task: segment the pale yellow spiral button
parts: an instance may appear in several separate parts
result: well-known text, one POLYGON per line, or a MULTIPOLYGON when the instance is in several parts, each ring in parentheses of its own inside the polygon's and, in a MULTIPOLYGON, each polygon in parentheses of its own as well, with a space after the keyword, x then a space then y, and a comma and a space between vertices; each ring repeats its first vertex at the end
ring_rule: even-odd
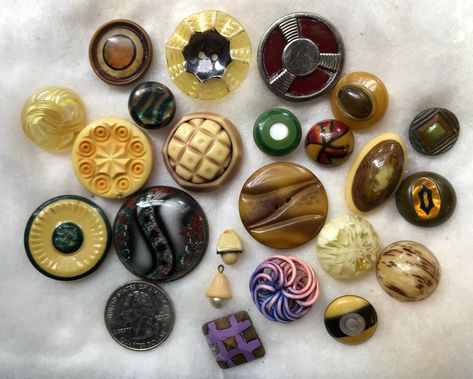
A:
POLYGON ((24 106, 22 111, 21 118, 22 126, 25 133, 33 143, 51 152, 58 152, 66 150, 71 147, 79 132, 85 127, 86 121, 85 108, 79 96, 70 89, 61 87, 48 87, 36 91, 29 97, 24 106))

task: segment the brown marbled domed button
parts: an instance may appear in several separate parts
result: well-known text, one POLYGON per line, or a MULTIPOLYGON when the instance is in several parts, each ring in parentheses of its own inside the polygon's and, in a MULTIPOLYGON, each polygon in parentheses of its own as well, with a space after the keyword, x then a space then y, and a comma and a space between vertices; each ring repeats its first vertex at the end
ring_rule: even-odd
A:
POLYGON ((359 154, 352 166, 348 174, 345 191, 347 203, 352 212, 359 214, 367 213, 382 205, 396 190, 402 178, 407 162, 407 150, 405 145, 401 138, 396 134, 392 133, 386 133, 375 138, 366 144, 359 154))
POLYGON ((129 84, 137 80, 143 76, 149 67, 152 59, 152 46, 150 38, 144 29, 134 22, 127 20, 114 20, 105 24, 98 29, 92 38, 89 48, 89 59, 93 69, 99 78, 110 84, 121 85, 129 84))
POLYGON ((309 170, 298 164, 286 162, 280 162, 267 165, 254 172, 246 181, 241 191, 239 202, 239 210, 241 219, 248 232, 259 242, 270 247, 282 249, 294 248, 308 242, 318 234, 325 222, 328 210, 328 201, 324 187, 317 177, 309 170))
POLYGON ((371 114, 373 106, 371 101, 368 95, 359 88, 352 86, 348 85, 341 88, 337 94, 340 105, 344 108, 346 112, 352 115, 356 118, 360 119, 368 117, 371 114))

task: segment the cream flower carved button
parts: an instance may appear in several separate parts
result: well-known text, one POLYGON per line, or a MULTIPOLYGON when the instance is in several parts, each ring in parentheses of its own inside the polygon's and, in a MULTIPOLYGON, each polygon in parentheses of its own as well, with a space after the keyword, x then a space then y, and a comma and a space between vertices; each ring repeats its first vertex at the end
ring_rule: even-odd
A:
POLYGON ((74 143, 72 156, 74 171, 81 184, 91 192, 97 195, 108 198, 122 198, 130 195, 142 187, 146 182, 151 172, 153 164, 153 156, 151 146, 147 137, 137 126, 126 120, 118 118, 103 118, 93 122, 83 129, 74 143))

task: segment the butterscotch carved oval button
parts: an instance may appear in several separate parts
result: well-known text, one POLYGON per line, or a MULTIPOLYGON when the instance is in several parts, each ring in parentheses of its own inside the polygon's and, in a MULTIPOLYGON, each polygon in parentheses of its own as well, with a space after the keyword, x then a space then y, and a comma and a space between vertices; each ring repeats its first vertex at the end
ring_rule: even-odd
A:
POLYGON ((279 162, 267 165, 254 172, 247 180, 242 188, 239 200, 239 210, 241 219, 248 232, 259 242, 270 247, 282 249, 294 248, 308 242, 318 234, 325 222, 328 210, 328 199, 323 185, 313 173, 301 165, 287 162, 279 162))
POLYGON ((111 21, 101 26, 92 37, 89 48, 89 58, 92 68, 99 78, 110 84, 119 85, 129 84, 137 80, 143 76, 150 66, 152 59, 152 46, 151 41, 147 33, 140 25, 128 20, 119 19, 111 21))
POLYGON ((361 214, 369 212, 380 206, 395 192, 402 178, 407 162, 407 152, 405 144, 397 134, 391 133, 386 133, 375 138, 366 144, 359 154, 349 171, 345 189, 346 199, 349 207, 354 213, 361 214))

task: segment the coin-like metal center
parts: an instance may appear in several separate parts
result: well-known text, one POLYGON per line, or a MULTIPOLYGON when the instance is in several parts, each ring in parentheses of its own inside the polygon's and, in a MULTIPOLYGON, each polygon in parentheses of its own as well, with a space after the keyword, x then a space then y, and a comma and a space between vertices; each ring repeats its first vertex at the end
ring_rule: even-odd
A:
POLYGON ((345 335, 351 336, 355 336, 360 335, 364 331, 366 326, 366 322, 364 318, 360 315, 356 313, 348 313, 341 317, 339 324, 340 328, 345 335))
POLYGON ((320 62, 320 54, 317 45, 311 40, 304 38, 298 38, 289 43, 285 48, 283 52, 283 63, 286 69, 295 76, 305 76, 310 74, 316 70, 320 62))
POLYGON ((57 226, 52 235, 52 243, 55 249, 62 253, 66 254, 70 254, 76 252, 82 246, 84 238, 83 233, 81 229, 77 224, 70 222, 64 222, 57 226))

